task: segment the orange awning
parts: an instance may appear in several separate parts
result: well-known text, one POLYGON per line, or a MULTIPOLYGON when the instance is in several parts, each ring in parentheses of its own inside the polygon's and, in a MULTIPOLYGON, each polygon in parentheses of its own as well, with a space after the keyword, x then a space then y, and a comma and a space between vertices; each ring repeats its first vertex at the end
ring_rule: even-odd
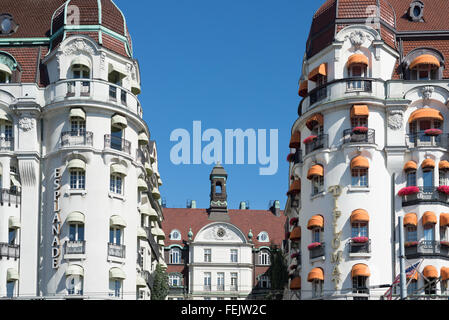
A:
POLYGON ((351 114, 350 112, 351 118, 359 116, 360 117, 368 117, 369 115, 369 109, 367 105, 353 105, 353 107, 351 109, 351 114))
POLYGON ((290 285, 290 289, 293 290, 300 290, 301 288, 301 277, 295 277, 295 278, 291 280, 290 285))
POLYGON ((301 228, 298 226, 297 226, 291 231, 290 235, 289 240, 293 241, 297 241, 301 239, 301 228))
POLYGON ((370 275, 370 271, 367 265, 363 264, 357 264, 352 267, 352 273, 351 271, 352 278, 359 276, 369 277, 370 275))
POLYGON ((439 169, 442 170, 449 170, 449 161, 443 160, 439 162, 439 169))
POLYGON ((437 224, 437 217, 435 213, 430 211, 426 211, 428 212, 425 212, 422 218, 422 222, 423 226, 427 225, 428 224, 437 224))
POLYGON ((427 158, 429 159, 425 159, 422 163, 422 167, 423 169, 426 168, 434 168, 435 166, 435 161, 433 159, 427 158))
POLYGON ((319 126, 323 126, 323 118, 322 114, 319 114, 319 113, 312 116, 307 120, 306 125, 309 130, 312 130, 314 126, 319 125, 319 126))
POLYGON ((307 228, 309 229, 309 230, 316 227, 321 228, 325 227, 324 226, 324 220, 323 216, 319 215, 314 215, 308 222, 307 228))
POLYGON ((300 95, 298 96, 305 97, 308 93, 308 80, 304 80, 300 82, 298 94, 300 95))
POLYGON ((352 65, 353 64, 360 64, 369 65, 369 63, 368 59, 365 55, 361 54, 354 54, 350 56, 348 60, 348 66, 352 65))
POLYGON ((442 267, 440 271, 442 280, 444 281, 449 280, 449 268, 447 267, 442 267))
POLYGON ((358 156, 354 158, 353 158, 351 162, 351 169, 359 168, 362 169, 368 169, 369 167, 369 163, 368 159, 362 156, 358 156))
POLYGON ((356 222, 369 222, 369 215, 367 211, 363 209, 357 209, 352 212, 350 219, 351 223, 356 222))
POLYGON ((314 69, 309 73, 308 79, 312 81, 316 81, 316 79, 318 76, 319 75, 326 76, 327 74, 327 63, 323 63, 314 69))
POLYGON ((438 68, 440 67, 440 63, 438 59, 434 56, 429 54, 424 54, 414 59, 411 63, 409 67, 409 69, 412 69, 419 65, 430 65, 436 68, 438 68))
POLYGON ((440 227, 444 227, 449 226, 449 213, 441 213, 440 216, 440 227))
POLYGON ((406 276, 407 280, 411 280, 410 279, 414 280, 418 280, 418 272, 415 272, 413 275, 413 276, 407 274, 406 276))
POLYGON ((288 192, 287 195, 294 194, 296 194, 300 193, 301 189, 301 180, 294 180, 291 184, 288 192))
POLYGON ((324 273, 322 269, 320 268, 315 268, 311 270, 308 275, 308 282, 311 282, 315 280, 319 280, 324 281, 324 273))
POLYGON ((430 108, 423 108, 415 111, 411 114, 409 119, 409 123, 411 123, 418 120, 425 119, 432 119, 441 121, 445 121, 440 111, 430 108))
POLYGON ((289 148, 299 148, 301 144, 301 133, 300 131, 296 131, 292 134, 291 139, 289 144, 289 148))
POLYGON ((417 163, 414 161, 408 161, 404 166, 403 170, 405 171, 412 170, 417 170, 417 163))
POLYGON ((429 278, 439 278, 437 269, 433 266, 430 265, 425 267, 422 273, 423 273, 424 277, 429 278))
POLYGON ((324 170, 323 166, 319 165, 313 165, 309 170, 307 175, 307 179, 311 180, 314 176, 324 176, 324 170))
POLYGON ((414 213, 407 213, 404 217, 403 224, 404 222, 404 226, 410 225, 413 226, 417 226, 418 224, 417 220, 418 222, 417 215, 414 213))

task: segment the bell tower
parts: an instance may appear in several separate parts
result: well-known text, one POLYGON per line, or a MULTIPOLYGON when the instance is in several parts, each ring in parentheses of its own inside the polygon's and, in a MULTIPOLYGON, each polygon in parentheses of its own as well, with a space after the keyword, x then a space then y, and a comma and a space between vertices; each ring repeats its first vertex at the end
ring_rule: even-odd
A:
POLYGON ((217 163, 213 169, 210 175, 211 188, 210 199, 210 206, 208 210, 209 214, 209 219, 216 221, 229 221, 228 211, 227 206, 227 196, 226 187, 227 177, 227 173, 221 164, 217 163))

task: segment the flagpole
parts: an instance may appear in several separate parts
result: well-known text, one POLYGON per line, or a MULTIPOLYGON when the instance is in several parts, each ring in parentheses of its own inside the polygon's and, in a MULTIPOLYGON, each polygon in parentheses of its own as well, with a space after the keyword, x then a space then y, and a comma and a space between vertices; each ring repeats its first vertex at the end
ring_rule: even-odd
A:
POLYGON ((400 272, 400 292, 401 300, 405 300, 407 297, 407 286, 406 282, 405 265, 405 257, 404 238, 403 217, 404 216, 399 216, 398 218, 399 240, 399 250, 400 272))

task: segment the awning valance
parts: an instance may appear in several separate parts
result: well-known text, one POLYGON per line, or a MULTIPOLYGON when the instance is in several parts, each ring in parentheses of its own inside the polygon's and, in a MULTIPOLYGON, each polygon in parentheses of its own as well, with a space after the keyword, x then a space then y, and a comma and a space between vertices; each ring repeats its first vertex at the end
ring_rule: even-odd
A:
POLYGON ((137 185, 139 191, 146 191, 148 190, 148 186, 145 180, 141 178, 138 178, 137 185))
POLYGON ((294 180, 291 184, 288 192, 287 195, 296 194, 300 193, 301 189, 301 180, 294 180))
POLYGON ((354 158, 353 158, 350 165, 351 169, 368 169, 369 167, 369 163, 368 159, 362 156, 358 156, 354 158))
POLYGON ((126 167, 121 164, 112 164, 111 167, 111 174, 119 174, 125 176, 127 175, 127 171, 126 167))
POLYGON ((308 94, 308 80, 304 80, 300 82, 298 93, 299 96, 304 97, 308 94))
POLYGON ((301 239, 301 228, 298 226, 296 226, 291 232, 289 238, 289 240, 293 241, 297 241, 301 239))
POLYGON ((425 119, 432 119, 441 121, 445 121, 440 111, 437 110, 432 108, 423 108, 415 111, 410 115, 409 119, 409 123, 411 123, 418 120, 425 119))
POLYGON ((351 223, 356 222, 369 222, 369 215, 367 211, 363 209, 357 209, 352 212, 350 219, 351 223))
POLYGON ((139 145, 147 145, 149 143, 149 139, 146 133, 145 132, 141 132, 138 137, 138 141, 139 145))
POLYGON ((300 290, 301 288, 301 277, 298 276, 298 277, 293 278, 290 283, 290 290, 300 290))
POLYGON ((16 187, 19 188, 21 187, 21 184, 14 175, 10 175, 11 185, 16 187))
POLYGON ((109 270, 109 278, 112 279, 117 279, 122 280, 126 279, 126 276, 122 269, 121 269, 117 267, 114 267, 109 270))
POLYGON ((67 168, 69 170, 79 169, 85 171, 86 169, 86 164, 83 160, 79 159, 73 159, 68 163, 67 168))
POLYGON ((438 59, 434 56, 429 54, 423 54, 414 59, 410 64, 409 68, 412 69, 419 65, 430 65, 435 68, 439 68, 440 67, 440 63, 438 59))
POLYGON ((149 217, 151 221, 155 221, 158 219, 158 215, 155 209, 150 206, 149 204, 145 204, 139 208, 141 214, 144 215, 149 216, 149 217))
POLYGON ((435 161, 433 159, 427 158, 429 159, 425 159, 422 163, 422 165, 421 165, 423 169, 426 168, 434 168, 435 166, 435 161))
POLYGON ((120 227, 125 228, 127 226, 126 222, 121 216, 115 215, 110 218, 110 226, 115 227, 120 227))
POLYGON ((408 161, 404 166, 403 170, 406 171, 413 170, 417 170, 417 163, 414 161, 408 161))
POLYGON ((438 271, 434 266, 430 265, 425 267, 422 273, 424 277, 432 279, 434 278, 438 278, 438 271))
POLYGON ((79 108, 72 108, 70 111, 70 118, 78 118, 84 120, 85 120, 86 116, 86 115, 83 109, 79 108))
POLYGON ((352 267, 352 273, 351 271, 352 278, 359 276, 370 277, 370 271, 368 266, 364 264, 357 264, 352 267))
POLYGON ((88 67, 90 70, 91 68, 91 60, 84 56, 82 56, 81 55, 76 57, 71 61, 71 67, 73 67, 75 65, 80 65, 88 67))
POLYGON ((148 175, 152 175, 153 173, 153 169, 151 165, 152 164, 146 163, 145 164, 145 168, 148 175))
POLYGON ((83 267, 82 267, 78 265, 69 265, 66 270, 65 275, 68 276, 78 276, 83 277, 84 275, 84 271, 83 267))
POLYGON ((13 268, 9 268, 8 270, 7 268, 7 281, 18 281, 20 277, 19 278, 19 274, 17 270, 18 269, 13 268))
POLYGON ((146 287, 146 282, 144 278, 143 280, 143 277, 139 275, 137 275, 136 280, 136 286, 139 287, 146 287))
POLYGON ((79 212, 76 211, 69 214, 66 219, 66 223, 79 223, 84 224, 85 222, 85 216, 83 213, 79 212))
POLYGON ((311 270, 308 275, 308 282, 313 282, 311 281, 317 280, 324 281, 324 273, 322 269, 320 268, 315 268, 311 270))
POLYGON ((21 228, 21 224, 20 219, 21 218, 12 216, 10 218, 9 216, 8 224, 10 229, 19 229, 21 228))
POLYGON ((138 227, 137 230, 137 237, 140 238, 146 239, 147 237, 147 235, 145 231, 142 227, 138 227))
POLYGON ((352 106, 350 114, 351 118, 356 117, 368 117, 369 115, 369 109, 367 105, 354 105, 352 106))
POLYGON ((449 280, 449 268, 447 267, 442 267, 440 271, 441 276, 441 280, 445 281, 448 280, 449 280))
POLYGON ((323 216, 319 215, 314 215, 308 222, 307 229, 311 230, 313 228, 324 228, 324 220, 323 216))
POLYGON ((120 115, 114 115, 112 118, 111 123, 112 127, 117 128, 121 130, 126 128, 127 126, 127 121, 125 117, 120 115))
POLYGON ((312 130, 314 126, 318 125, 322 127, 324 122, 323 115, 318 113, 312 116, 306 121, 306 125, 309 130, 312 130))
POLYGON ((348 66, 352 65, 353 64, 360 64, 369 65, 369 62, 368 57, 362 54, 352 54, 348 59, 348 66))
POLYGON ((154 234, 152 235, 158 238, 159 239, 160 239, 164 240, 165 238, 165 234, 162 229, 161 230, 157 224, 151 229, 151 233, 154 234))
POLYGON ((11 118, 7 113, 6 111, 0 109, 0 121, 8 122, 12 122, 11 118))
POLYGON ((441 213, 440 216, 440 227, 445 227, 449 226, 449 213, 441 213))
POLYGON ((437 224, 437 217, 435 213, 431 211, 427 211, 423 214, 422 221, 423 226, 430 224, 437 224))
POLYGON ((418 219, 416 213, 407 213, 404 217, 403 222, 404 226, 417 226, 418 224, 418 219))
POLYGON ((313 165, 309 170, 307 175, 307 179, 311 180, 314 176, 324 176, 324 170, 323 166, 319 165, 313 165))
POLYGON ((300 131, 296 131, 292 134, 291 139, 289 144, 289 148, 299 148, 301 144, 301 133, 300 131))
POLYGON ((449 161, 445 160, 443 160, 439 162, 439 169, 442 170, 449 170, 449 161))
POLYGON ((318 76, 320 75, 322 76, 326 76, 327 74, 327 63, 323 63, 321 64, 310 72, 308 78, 308 79, 312 81, 316 81, 318 76))
POLYGON ((153 197, 157 200, 160 199, 161 196, 159 190, 155 187, 154 187, 151 192, 153 197))

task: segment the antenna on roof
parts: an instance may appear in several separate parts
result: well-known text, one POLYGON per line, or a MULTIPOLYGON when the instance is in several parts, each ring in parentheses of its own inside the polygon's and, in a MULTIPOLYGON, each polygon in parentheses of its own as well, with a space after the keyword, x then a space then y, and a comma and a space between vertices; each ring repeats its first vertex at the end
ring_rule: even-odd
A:
POLYGON ((162 198, 161 202, 162 204, 161 203, 162 208, 166 208, 167 207, 167 203, 165 198, 162 198))

